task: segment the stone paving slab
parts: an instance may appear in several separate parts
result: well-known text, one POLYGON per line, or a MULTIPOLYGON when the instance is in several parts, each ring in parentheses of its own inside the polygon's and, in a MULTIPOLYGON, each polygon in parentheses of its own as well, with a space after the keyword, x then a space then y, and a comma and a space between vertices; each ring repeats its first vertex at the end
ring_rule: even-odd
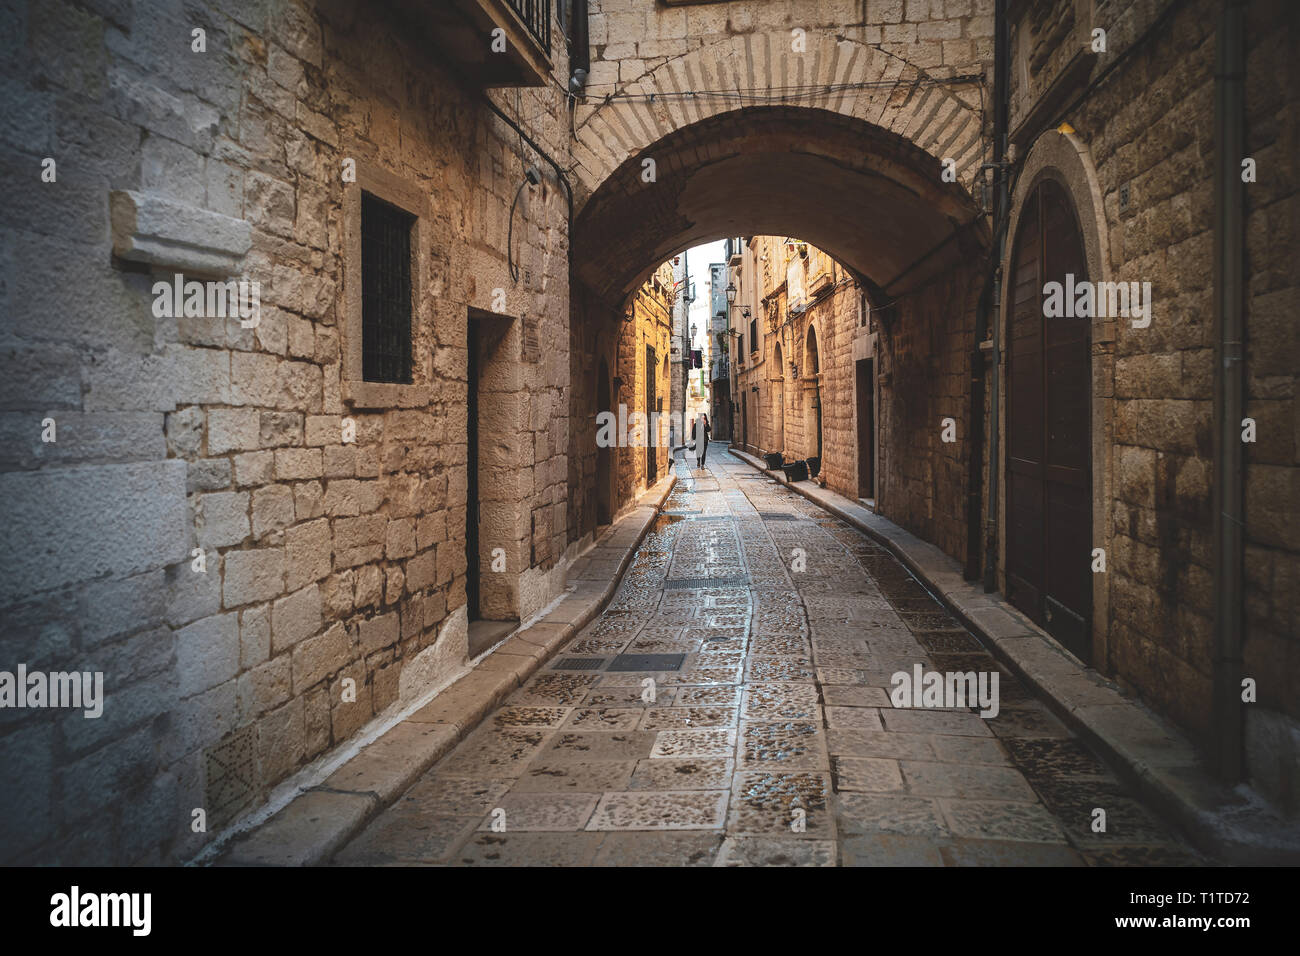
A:
POLYGON ((583 567, 616 561, 617 572, 582 583, 542 619, 513 636, 481 660, 466 675, 362 749, 324 782, 329 790, 305 789, 266 822, 233 838, 216 859, 222 865, 314 865, 325 861, 429 768, 448 753, 533 674, 562 645, 569 641, 610 602, 639 545, 677 482, 671 473, 647 493, 596 542, 583 567))
MULTIPOLYGON (((1145 862, 1201 862, 1053 715, 1031 686, 1022 685, 889 552, 869 537, 779 485, 736 481, 747 466, 725 457, 708 468, 708 483, 684 473, 636 552, 606 610, 560 640, 553 630, 533 646, 595 661, 595 671, 536 669, 521 682, 483 685, 495 695, 483 721, 337 854, 338 863, 446 865, 1141 865, 1145 862), (895 674, 917 666, 1000 673, 1001 712, 990 719, 965 706, 895 708, 887 691, 895 674), (680 670, 608 671, 615 654, 684 654, 680 670), (1091 831, 1092 804, 1110 808, 1114 821, 1104 837, 1091 831), (794 546, 805 549, 806 568, 793 572, 784 560, 794 546), (749 584, 707 587, 708 579, 748 580, 749 584), (697 578, 688 589, 672 583, 697 578)), ((502 666, 486 674, 511 675, 534 652, 507 644, 502 666)), ((448 726, 455 716, 433 707, 425 725, 448 726)))
MULTIPOLYGON (((1283 820, 1244 787, 1229 788, 1216 781, 1184 733, 1084 665, 997 594, 989 594, 964 579, 957 562, 937 548, 850 499, 823 488, 811 481, 788 482, 782 473, 766 471, 761 461, 734 448, 730 455, 845 522, 880 544, 946 604, 956 621, 980 635, 999 659, 1044 699, 1071 729, 1100 751, 1146 799, 1152 801, 1204 851, 1226 862, 1300 864, 1300 823, 1283 820)), ((1187 860, 1187 853, 1142 853, 1135 850, 1127 859, 1187 860)), ((1105 857, 1088 858, 1090 863, 1108 865, 1105 857)))

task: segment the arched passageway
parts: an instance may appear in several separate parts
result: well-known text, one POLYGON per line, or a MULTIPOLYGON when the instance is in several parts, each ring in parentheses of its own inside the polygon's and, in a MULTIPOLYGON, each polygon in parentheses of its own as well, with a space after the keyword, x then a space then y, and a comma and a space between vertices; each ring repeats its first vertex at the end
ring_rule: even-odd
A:
MULTIPOLYGON (((908 122, 881 110, 879 123, 821 105, 758 105, 715 111, 664 134, 609 168, 603 179, 582 179, 572 237, 571 280, 575 289, 570 346, 577 352, 659 265, 684 248, 728 236, 793 235, 828 253, 872 295, 877 371, 890 386, 877 406, 879 457, 876 500, 882 512, 956 556, 965 552, 968 527, 966 505, 972 448, 940 440, 940 421, 968 412, 976 304, 986 276, 987 220, 969 191, 971 162, 965 161, 955 182, 942 161, 953 144, 971 134, 969 111, 949 89, 937 86, 915 94, 948 116, 941 136, 922 110, 908 122)), ((775 363, 762 371, 758 393, 741 396, 742 441, 778 453, 795 433, 812 444, 799 457, 812 457, 822 445, 820 382, 806 360, 810 344, 818 369, 824 367, 827 342, 786 331, 789 315, 755 302, 758 341, 743 346, 749 366, 767 356, 775 363), (787 341, 777 359, 774 345, 787 341)), ((856 423, 851 413, 834 422, 847 433, 827 440, 829 453, 848 456, 839 469, 857 480, 856 423)), ((574 538, 592 529, 574 527, 574 538)))

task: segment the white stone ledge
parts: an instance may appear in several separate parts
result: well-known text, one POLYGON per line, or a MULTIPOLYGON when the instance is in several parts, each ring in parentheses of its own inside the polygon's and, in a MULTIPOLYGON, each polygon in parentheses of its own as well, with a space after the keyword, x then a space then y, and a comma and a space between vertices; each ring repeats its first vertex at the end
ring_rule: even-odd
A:
POLYGON ((430 404, 430 389, 423 385, 343 380, 341 389, 343 401, 353 408, 367 409, 412 408, 424 407, 430 404))
POLYGON ((113 251, 119 258, 186 273, 210 276, 227 276, 237 274, 251 245, 251 227, 248 222, 149 193, 120 190, 110 193, 113 251))

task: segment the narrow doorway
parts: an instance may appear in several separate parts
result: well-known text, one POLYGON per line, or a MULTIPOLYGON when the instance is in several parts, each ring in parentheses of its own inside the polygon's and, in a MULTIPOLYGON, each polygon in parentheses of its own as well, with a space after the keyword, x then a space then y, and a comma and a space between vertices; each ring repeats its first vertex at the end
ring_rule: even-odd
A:
POLYGON ((647 487, 652 485, 658 480, 657 439, 657 411, 655 374, 657 370, 656 351, 654 347, 646 346, 646 364, 645 408, 647 423, 646 432, 647 440, 646 453, 647 487), (655 427, 649 426, 652 421, 655 427))
POLYGON ((1008 599, 1085 662, 1090 659, 1092 615, 1090 437, 1090 331, 1088 318, 1046 317, 1041 291, 1046 283, 1073 275, 1077 283, 1088 279, 1083 241, 1071 201, 1063 186, 1045 178, 1026 201, 1015 246, 1013 296, 1008 317, 1006 574, 1008 599))
POLYGON ((481 324, 471 313, 467 329, 467 471, 466 546, 467 577, 466 582, 467 613, 471 622, 481 619, 482 569, 479 538, 481 515, 481 499, 479 485, 479 451, 480 415, 479 387, 481 359, 481 324))
POLYGON ((875 500, 874 473, 874 439, 873 362, 870 358, 856 361, 856 395, 858 474, 858 497, 867 500, 875 500))
POLYGON ((471 660, 485 653, 516 629, 519 621, 518 590, 518 546, 504 530, 510 492, 501 482, 502 468, 485 467, 485 463, 515 461, 520 453, 516 437, 502 433, 502 422, 511 420, 515 391, 511 376, 511 345, 518 347, 518 327, 512 318, 472 309, 468 313, 466 331, 467 360, 466 373, 466 508, 465 512, 466 608, 469 625, 468 649, 471 660))

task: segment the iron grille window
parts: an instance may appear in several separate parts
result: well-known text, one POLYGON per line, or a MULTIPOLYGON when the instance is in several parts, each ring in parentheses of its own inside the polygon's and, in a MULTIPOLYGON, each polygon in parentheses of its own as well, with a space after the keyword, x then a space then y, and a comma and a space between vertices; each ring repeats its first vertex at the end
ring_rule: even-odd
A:
POLYGON ((363 381, 410 384, 412 359, 411 312, 412 296, 411 273, 411 235, 414 216, 363 191, 361 203, 362 289, 362 351, 363 381))

